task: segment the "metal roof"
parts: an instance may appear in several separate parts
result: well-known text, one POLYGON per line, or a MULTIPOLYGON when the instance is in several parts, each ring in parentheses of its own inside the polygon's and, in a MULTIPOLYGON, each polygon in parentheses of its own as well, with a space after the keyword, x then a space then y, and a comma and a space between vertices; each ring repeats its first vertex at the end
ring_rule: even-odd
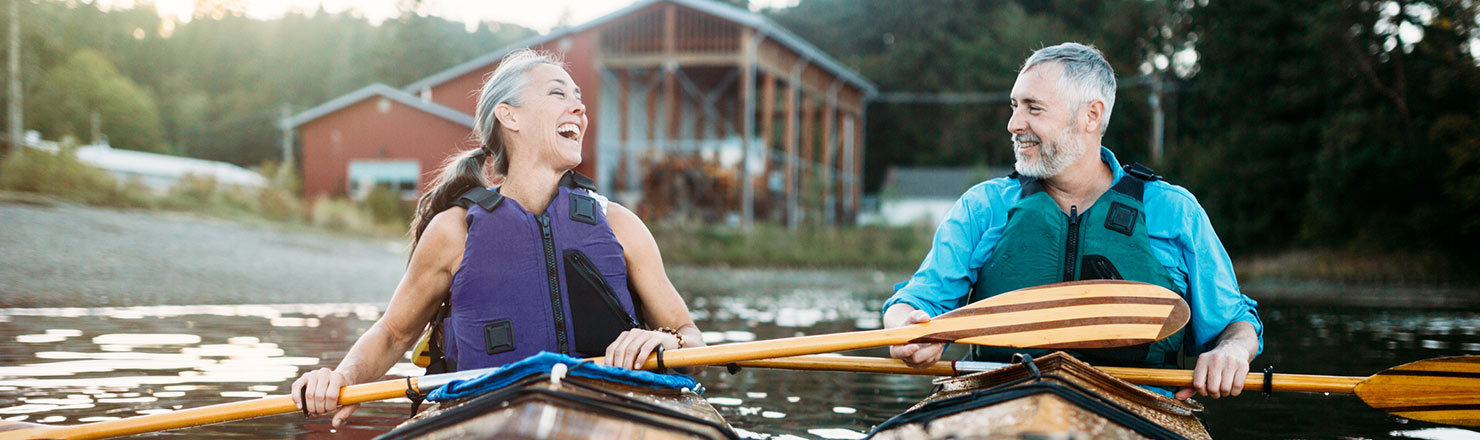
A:
POLYGON ((339 97, 320 105, 292 116, 279 122, 280 126, 284 128, 293 128, 369 98, 378 95, 460 124, 470 128, 474 128, 474 121, 472 116, 434 102, 427 101, 384 84, 376 83, 339 97))
POLYGON ((884 196, 894 198, 925 198, 956 199, 974 185, 988 179, 1004 176, 1010 173, 1011 169, 1001 168, 959 167, 888 167, 882 190, 884 196))
POLYGON ((775 40, 798 53, 809 62, 817 65, 864 91, 865 100, 877 93, 877 88, 867 79, 847 68, 824 52, 761 15, 741 8, 708 0, 640 0, 628 6, 583 24, 554 30, 547 34, 528 38, 412 83, 401 89, 408 93, 414 93, 425 87, 434 86, 477 70, 500 60, 512 51, 545 43, 589 30, 618 18, 658 3, 672 3, 716 16, 757 30, 761 36, 775 40))

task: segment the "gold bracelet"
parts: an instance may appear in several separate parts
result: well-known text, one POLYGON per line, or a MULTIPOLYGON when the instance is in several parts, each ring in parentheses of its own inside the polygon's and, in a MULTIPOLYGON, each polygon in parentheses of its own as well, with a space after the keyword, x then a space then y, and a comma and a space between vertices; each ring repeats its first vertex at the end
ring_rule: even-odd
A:
POLYGON ((682 334, 676 330, 670 327, 661 327, 654 330, 656 331, 665 333, 670 334, 676 337, 678 341, 678 348, 682 348, 685 346, 682 334))

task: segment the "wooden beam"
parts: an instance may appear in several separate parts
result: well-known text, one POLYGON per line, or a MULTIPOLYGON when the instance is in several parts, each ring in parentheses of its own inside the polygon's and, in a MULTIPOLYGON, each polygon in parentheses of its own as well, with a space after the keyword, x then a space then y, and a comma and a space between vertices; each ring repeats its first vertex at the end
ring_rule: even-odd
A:
MULTIPOLYGON (((764 182, 769 182, 770 177, 774 171, 774 163, 771 159, 774 146, 774 129, 776 90, 776 77, 770 73, 762 73, 762 94, 760 102, 761 107, 760 124, 760 133, 758 137, 760 141, 761 157, 764 167, 764 176, 760 179, 764 182)), ((765 196, 768 200, 773 199, 768 184, 763 186, 767 189, 765 196)), ((774 203, 768 203, 767 206, 774 206, 774 203)))
POLYGON ((863 112, 859 112, 857 122, 854 126, 855 134, 854 140, 855 146, 853 154, 854 158, 851 171, 854 176, 853 184, 851 189, 853 204, 848 215, 850 223, 856 223, 860 207, 862 188, 864 181, 863 172, 864 168, 863 166, 865 146, 864 137, 865 132, 864 127, 866 123, 866 114, 863 112))
POLYGON ((742 106, 740 114, 742 120, 737 124, 741 127, 742 153, 738 183, 740 194, 741 225, 747 229, 752 225, 754 216, 754 190, 750 173, 752 156, 752 146, 754 142, 755 116, 755 47, 759 42, 750 28, 744 28, 741 39, 744 62, 739 66, 741 73, 739 97, 742 106))
POLYGON ((833 161, 836 144, 835 127, 836 106, 835 99, 829 99, 824 105, 823 114, 821 170, 823 182, 823 212, 824 222, 829 225, 833 223, 835 216, 835 199, 831 190, 836 186, 834 182, 836 174, 832 172, 833 161))
POLYGON ((799 137, 798 122, 798 108, 800 97, 800 86, 795 75, 787 81, 787 91, 784 116, 785 120, 783 146, 784 144, 783 191, 785 198, 785 221, 789 228, 797 226, 796 209, 796 186, 797 150, 799 137))
POLYGON ((619 112, 619 155, 615 178, 617 191, 623 191, 630 190, 627 186, 628 174, 628 150, 630 142, 630 108, 631 104, 630 91, 631 84, 630 71, 626 69, 618 69, 619 100, 617 104, 619 112))
POLYGON ((816 162, 815 154, 816 150, 816 120, 817 112, 815 98, 803 92, 802 105, 801 141, 801 157, 800 161, 801 166, 799 183, 799 194, 805 194, 810 192, 812 179, 816 162))
POLYGON ((672 54, 658 53, 652 53, 625 55, 621 55, 604 58, 603 63, 610 67, 639 68, 650 68, 661 67, 670 62, 675 62, 681 66, 734 66, 742 62, 743 57, 738 54, 730 53, 710 53, 676 52, 672 54))

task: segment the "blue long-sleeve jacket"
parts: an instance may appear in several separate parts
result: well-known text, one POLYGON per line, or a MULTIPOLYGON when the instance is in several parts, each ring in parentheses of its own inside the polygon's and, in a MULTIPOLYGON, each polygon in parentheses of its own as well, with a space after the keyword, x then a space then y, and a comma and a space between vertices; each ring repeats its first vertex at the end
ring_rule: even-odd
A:
MULTIPOLYGON (((1257 302, 1240 293, 1229 256, 1217 236, 1206 214, 1193 195, 1184 188, 1158 180, 1145 185, 1143 204, 1151 247, 1157 260, 1168 270, 1176 286, 1187 292, 1191 314, 1186 354, 1193 357, 1213 348, 1213 343, 1226 327, 1237 321, 1250 322, 1259 336, 1259 352, 1263 350, 1262 323, 1256 311, 1257 302)), ((964 305, 981 268, 990 258, 1006 227, 1008 210, 1020 199, 1021 187, 1017 179, 1002 177, 979 183, 963 194, 936 231, 931 249, 916 272, 908 281, 897 286, 895 294, 884 303, 884 310, 897 303, 905 303, 934 317, 964 305)), ((1115 184, 1125 175, 1110 149, 1101 146, 1101 158, 1113 172, 1115 184)))

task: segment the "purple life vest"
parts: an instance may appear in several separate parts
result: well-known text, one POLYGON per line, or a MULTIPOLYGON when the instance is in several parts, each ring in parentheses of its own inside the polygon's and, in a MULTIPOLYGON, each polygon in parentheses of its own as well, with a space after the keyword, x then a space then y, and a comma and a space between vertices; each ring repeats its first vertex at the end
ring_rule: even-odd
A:
POLYGON ((633 295, 629 293, 623 249, 615 237, 588 178, 569 171, 543 214, 536 214, 491 190, 476 187, 459 200, 467 209, 468 234, 461 264, 451 283, 450 314, 442 321, 444 351, 450 371, 500 366, 545 351, 588 357, 604 355, 606 347, 623 331, 639 326, 633 295))

